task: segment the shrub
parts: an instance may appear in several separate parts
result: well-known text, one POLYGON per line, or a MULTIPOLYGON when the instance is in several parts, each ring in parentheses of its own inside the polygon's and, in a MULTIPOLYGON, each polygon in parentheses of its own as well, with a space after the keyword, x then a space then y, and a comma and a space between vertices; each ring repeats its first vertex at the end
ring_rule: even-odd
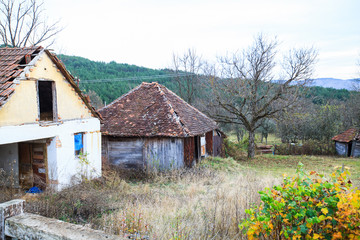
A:
POLYGON ((356 239, 360 234, 360 191, 356 189, 351 189, 351 181, 346 178, 350 174, 346 171, 342 172, 338 170, 332 174, 330 180, 326 180, 323 176, 313 171, 308 174, 304 173, 301 162, 297 169, 297 176, 292 178, 288 177, 284 177, 283 184, 264 191, 260 191, 261 203, 259 206, 246 210, 250 217, 239 225, 240 228, 246 231, 249 239, 356 239))
POLYGON ((275 154, 284 155, 335 155, 335 146, 332 142, 328 143, 324 143, 317 141, 309 140, 301 144, 294 144, 284 143, 279 145, 275 145, 275 146, 274 150, 275 154))
POLYGON ((248 144, 248 140, 246 138, 241 142, 236 143, 226 138, 225 137, 224 142, 225 155, 228 159, 228 157, 231 157, 236 160, 241 160, 244 158, 246 149, 248 144))

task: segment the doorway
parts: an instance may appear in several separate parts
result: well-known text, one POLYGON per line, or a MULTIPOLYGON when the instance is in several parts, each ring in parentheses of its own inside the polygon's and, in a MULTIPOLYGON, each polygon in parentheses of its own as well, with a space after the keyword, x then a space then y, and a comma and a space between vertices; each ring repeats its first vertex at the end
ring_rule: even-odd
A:
POLYGON ((22 188, 27 189, 35 186, 41 189, 41 190, 45 190, 47 182, 48 171, 47 168, 47 162, 46 143, 31 143, 25 142, 23 143, 19 143, 19 183, 22 188))
POLYGON ((56 100, 55 83, 52 81, 38 81, 38 89, 39 109, 40 121, 57 121, 57 114, 56 107, 57 109, 56 100))

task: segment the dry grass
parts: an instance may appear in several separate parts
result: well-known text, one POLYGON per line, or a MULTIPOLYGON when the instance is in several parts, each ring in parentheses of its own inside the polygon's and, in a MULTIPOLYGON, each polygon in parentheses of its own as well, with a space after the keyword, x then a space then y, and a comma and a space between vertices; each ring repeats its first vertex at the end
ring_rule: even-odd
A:
POLYGON ((18 198, 22 196, 22 194, 21 190, 15 187, 16 185, 16 183, 14 181, 14 173, 12 170, 10 174, 5 172, 1 167, 0 169, 0 203, 11 200, 11 199, 18 198))
POLYGON ((118 172, 106 170, 103 179, 94 181, 89 181, 57 193, 46 193, 41 195, 36 199, 28 199, 27 211, 38 213, 46 216, 53 217, 72 222, 90 225, 91 227, 111 233, 138 238, 146 236, 151 239, 242 239, 243 237, 238 227, 239 222, 244 218, 244 210, 250 207, 250 205, 259 202, 259 196, 257 192, 267 186, 272 186, 277 180, 272 177, 265 178, 257 175, 250 171, 241 171, 241 166, 232 159, 224 159, 220 163, 218 159, 208 159, 199 167, 188 170, 182 170, 148 176, 147 174, 143 179, 124 178, 118 172))
POLYGON ((298 162, 302 162, 308 171, 315 170, 324 173, 331 173, 336 166, 344 165, 350 168, 355 183, 359 182, 360 163, 359 159, 326 157, 261 155, 250 161, 245 158, 239 162, 229 158, 225 159, 217 158, 206 159, 196 168, 165 173, 152 174, 120 172, 108 169, 104 171, 104 175, 101 179, 90 181, 84 181, 80 184, 59 192, 52 192, 48 191, 35 198, 28 198, 27 211, 75 223, 82 224, 111 233, 138 239, 146 237, 150 239, 241 239, 245 238, 239 230, 238 225, 245 216, 244 210, 260 201, 258 191, 275 184, 279 184, 283 173, 290 175, 294 174, 298 162))

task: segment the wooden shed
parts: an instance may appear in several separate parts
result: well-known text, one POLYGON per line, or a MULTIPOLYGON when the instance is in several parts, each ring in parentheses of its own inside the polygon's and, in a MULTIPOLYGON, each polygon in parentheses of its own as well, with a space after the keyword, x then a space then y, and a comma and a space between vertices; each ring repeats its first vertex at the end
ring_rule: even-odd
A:
POLYGON ((218 129, 217 123, 198 110, 187 103, 167 88, 157 83, 142 83, 142 84, 116 100, 99 111, 104 120, 101 127, 103 156, 110 164, 125 168, 150 169, 155 168, 160 170, 193 166, 201 157, 219 155, 221 154, 222 137, 223 135, 218 129))
POLYGON ((335 142, 335 146, 337 154, 343 156, 359 156, 360 154, 360 149, 357 149, 357 144, 359 148, 360 146, 359 142, 356 144, 357 141, 354 141, 355 138, 358 132, 358 130, 354 128, 351 128, 334 137, 331 139, 335 142))

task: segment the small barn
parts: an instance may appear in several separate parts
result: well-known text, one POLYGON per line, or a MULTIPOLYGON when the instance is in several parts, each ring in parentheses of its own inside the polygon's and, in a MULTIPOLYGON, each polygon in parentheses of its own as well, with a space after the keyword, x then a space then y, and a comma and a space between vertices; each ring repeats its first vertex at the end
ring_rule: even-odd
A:
POLYGON ((101 127, 102 137, 102 154, 109 164, 124 168, 149 169, 154 168, 162 170, 166 169, 186 167, 191 167, 203 157, 208 156, 216 156, 221 154, 221 150, 223 134, 218 129, 217 123, 189 104, 165 87, 157 83, 143 83, 105 107, 99 110, 101 115, 104 120, 101 127))
POLYGON ((82 94, 73 77, 54 53, 40 47, 30 47, 26 48, 0 48, 0 171, 12 178, 13 186, 27 189, 36 186, 43 189, 49 185, 56 189, 61 189, 71 184, 71 179, 80 173, 95 177, 101 176, 101 139, 99 115, 90 104, 86 97, 82 94))
MULTIPOLYGON (((358 130, 354 128, 351 128, 333 137, 332 139, 335 143, 336 152, 338 155, 345 156, 354 156, 354 154, 360 154, 360 150, 354 150, 356 149, 356 145, 354 141, 354 139, 356 136, 358 132, 358 130)), ((356 144, 360 145, 359 143, 356 144)))
POLYGON ((359 130, 357 130, 354 138, 353 139, 351 149, 351 156, 354 157, 360 157, 360 134, 359 130))

